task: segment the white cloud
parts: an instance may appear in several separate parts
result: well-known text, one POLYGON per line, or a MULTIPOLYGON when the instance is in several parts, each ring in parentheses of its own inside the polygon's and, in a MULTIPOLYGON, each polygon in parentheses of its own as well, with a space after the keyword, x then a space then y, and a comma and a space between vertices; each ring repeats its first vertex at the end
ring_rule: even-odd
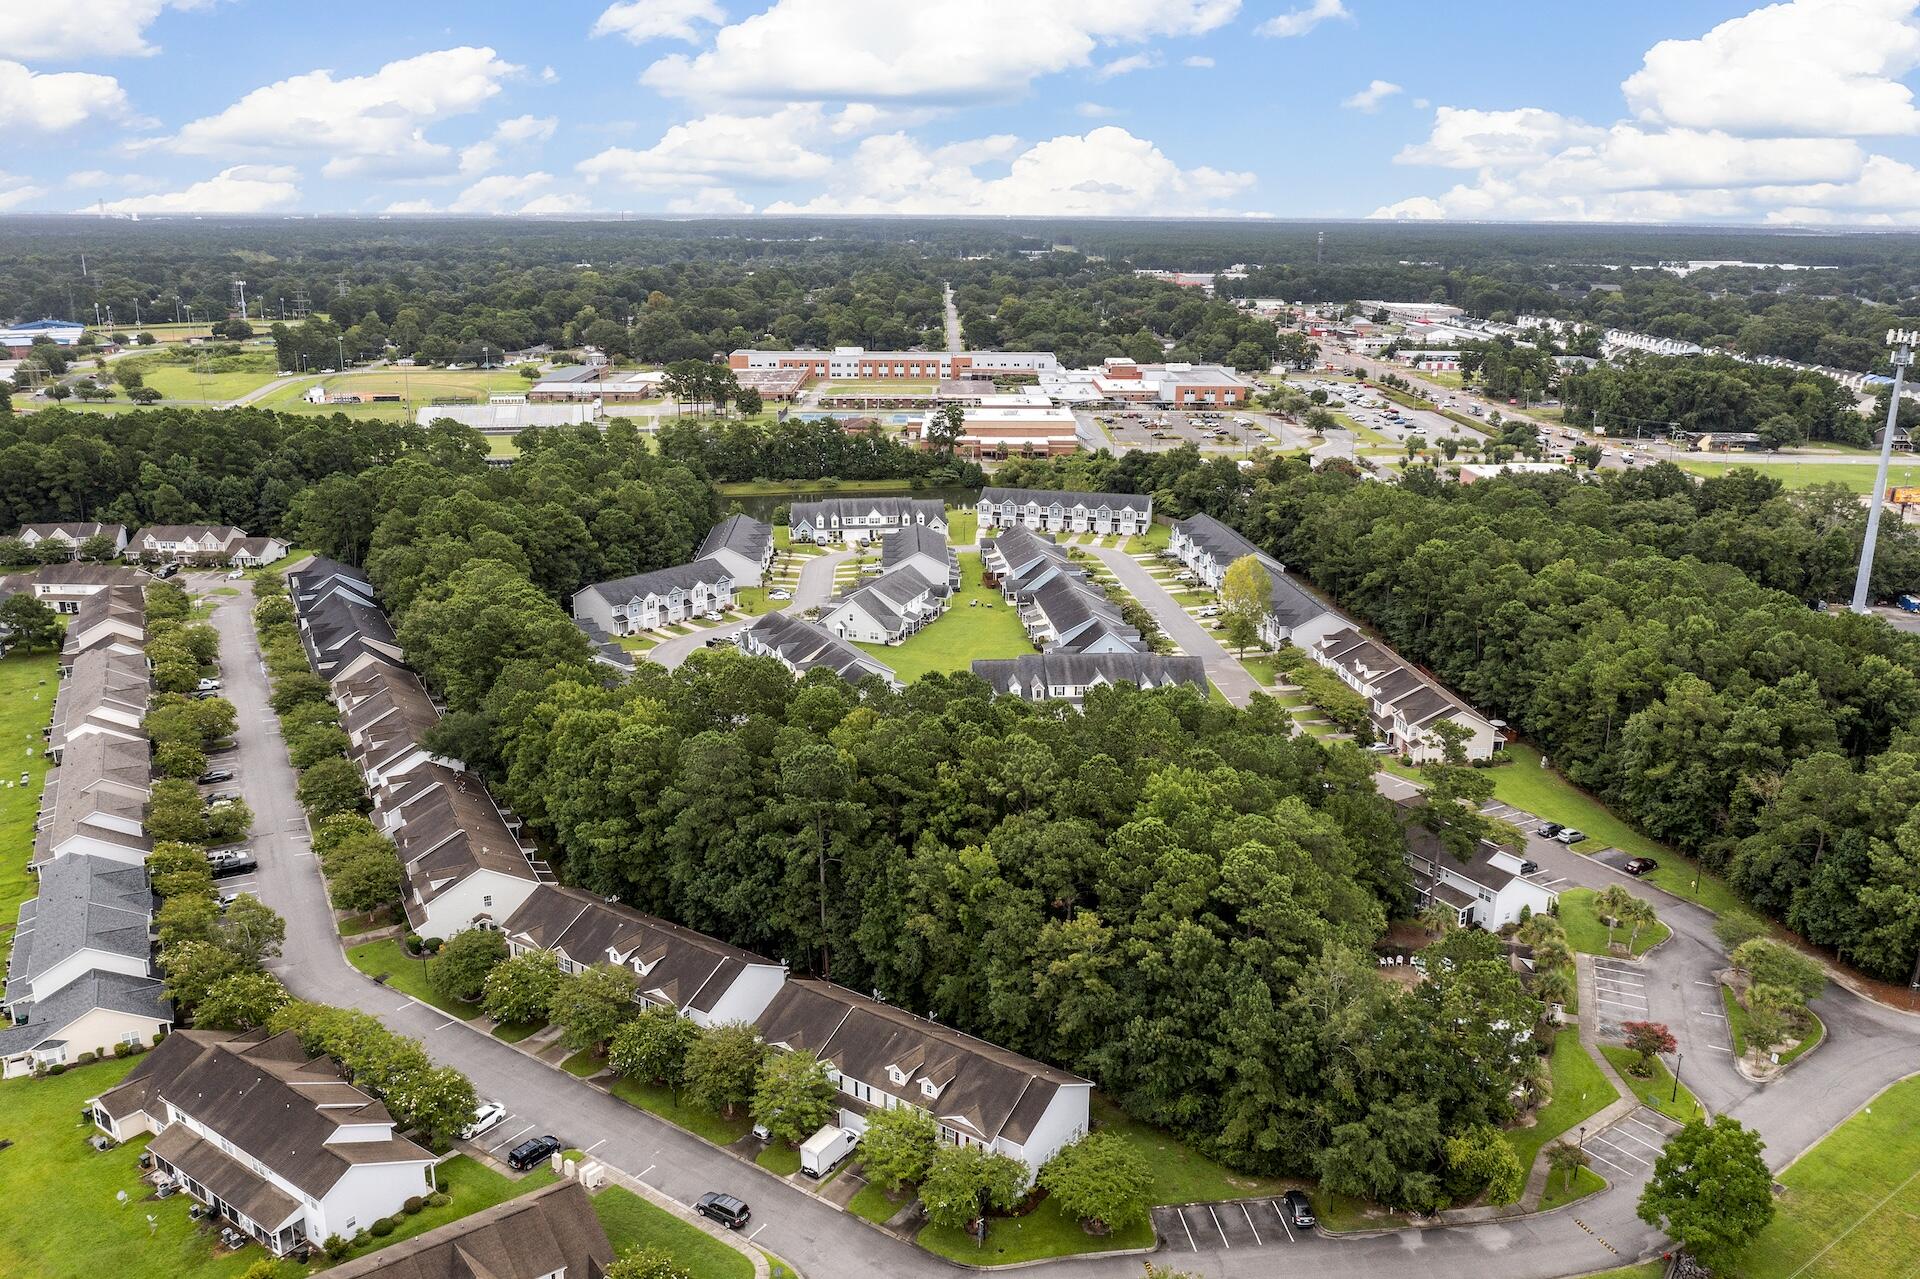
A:
POLYGON ((818 179, 833 168, 832 158, 805 145, 805 138, 833 130, 828 117, 818 106, 799 105, 761 116, 714 113, 671 126, 654 146, 643 150, 620 147, 608 148, 576 165, 578 171, 589 183, 610 182, 628 185, 725 186, 729 181, 770 182, 818 179))
POLYGON ((705 215, 744 215, 753 213, 753 206, 741 198, 728 187, 706 186, 688 196, 676 197, 668 202, 666 211, 678 214, 705 215))
POLYGON ((1159 56, 1151 51, 1123 56, 1098 66, 1093 74, 1100 79, 1108 79, 1136 71, 1150 69, 1159 65, 1159 56))
POLYGON ((1647 131, 1632 125, 1617 125, 1596 145, 1571 147, 1538 166, 1525 169, 1517 176, 1528 188, 1582 192, 1758 187, 1762 185, 1853 181, 1860 173, 1866 157, 1852 140, 1819 138, 1757 139, 1736 138, 1724 133, 1683 130, 1647 131))
POLYGON ((424 132, 428 124, 475 111, 500 92, 502 81, 519 69, 499 58, 491 48, 457 47, 390 62, 368 75, 336 79, 331 70, 316 70, 255 89, 221 113, 190 122, 166 145, 188 155, 282 155, 289 151, 318 151, 331 156, 323 171, 328 178, 375 175, 420 175, 453 168, 453 148, 431 141, 424 132))
POLYGON ((1368 86, 1345 99, 1340 103, 1343 107, 1369 113, 1376 112, 1386 99, 1404 92, 1402 86, 1380 79, 1374 79, 1369 82, 1368 86))
POLYGON ((0 211, 9 210, 46 194, 46 189, 21 176, 0 171, 0 211))
POLYGON ((1116 108, 1089 101, 1084 101, 1077 104, 1075 108, 1076 114, 1084 118, 1095 119, 1112 117, 1118 113, 1116 108))
POLYGON ((1182 65, 1191 68, 1211 68, 1215 66, 1215 58, 1205 55, 1192 55, 1182 59, 1182 65))
POLYGON ((82 190, 107 187, 134 188, 161 185, 164 179, 136 173, 114 173, 97 169, 88 169, 69 173, 62 183, 66 188, 82 190))
POLYGON ((1037 143, 1014 157, 1005 176, 984 178, 973 170, 984 161, 974 144, 957 144, 931 151, 903 133, 864 139, 849 162, 836 165, 827 191, 811 201, 770 205, 769 213, 1044 215, 1195 215, 1221 212, 1220 205, 1252 186, 1254 175, 1202 167, 1182 169, 1150 142, 1112 125, 1079 136, 1065 135, 1037 143))
POLYGON ((533 142, 545 142, 552 138, 557 129, 557 118, 524 115, 501 121, 488 138, 463 148, 459 155, 459 173, 464 176, 484 173, 498 163, 502 148, 533 142))
POLYGON ((255 213, 287 208, 299 201, 298 171, 286 165, 265 166, 243 165, 227 168, 212 178, 197 182, 179 191, 150 194, 106 202, 104 211, 112 213, 255 213))
POLYGON ((1419 97, 1412 99, 1411 104, 1415 109, 1422 110, 1428 109, 1431 105, 1430 100, 1424 97, 1419 97))
POLYGON ((560 77, 555 69, 550 65, 544 65, 539 72, 539 78, 542 83, 550 84, 558 81, 560 77))
POLYGON ((583 213, 591 210, 591 202, 582 192, 546 194, 537 198, 520 207, 519 213, 523 215, 550 215, 583 213))
POLYGON ((670 38, 693 43, 701 38, 695 22, 717 25, 725 22, 725 14, 714 0, 624 0, 610 6, 602 12, 591 31, 592 36, 617 35, 635 44, 661 38, 670 38))
POLYGON ((93 121, 126 119, 131 114, 126 93, 114 77, 79 72, 35 74, 19 62, 0 61, 0 116, 12 126, 34 132, 59 132, 93 121))
POLYGON ((1256 34, 1270 37, 1285 38, 1303 36, 1324 22, 1333 19, 1352 20, 1352 14, 1346 9, 1342 0, 1314 0, 1308 6, 1274 16, 1256 28, 1256 34))
POLYGON ((1920 25, 1914 21, 1914 0, 1795 0, 1763 7, 1718 25, 1699 39, 1661 41, 1646 53, 1643 64, 1622 86, 1630 110, 1642 121, 1698 130, 1721 130, 1747 136, 1864 136, 1920 133, 1920 110, 1901 78, 1920 66, 1920 25))
POLYGON ((96 57, 149 56, 159 51, 145 39, 146 30, 166 8, 185 9, 200 7, 200 0, 66 0, 62 3, 40 4, 24 1, 8 5, 0 35, 0 54, 15 58, 39 61, 65 61, 96 57))
POLYGON ((449 213, 502 213, 525 203, 529 193, 552 184, 553 175, 543 172, 533 172, 523 175, 500 174, 483 178, 464 189, 446 208, 449 213))
POLYGON ((1442 106, 1437 112, 1427 141, 1407 146, 1395 156, 1395 163, 1460 168, 1537 164, 1570 144, 1598 141, 1605 131, 1539 107, 1500 111, 1486 111, 1442 106))
POLYGON ((1238 12, 1239 0, 1003 0, 921 0, 903 5, 894 0, 775 0, 770 9, 719 29, 712 48, 695 56, 675 54, 656 61, 641 75, 644 84, 674 96, 802 102, 854 100, 948 102, 1010 96, 1024 90, 1038 76, 1091 65, 1097 50, 1108 45, 1141 44, 1158 37, 1199 35, 1223 25, 1238 12))

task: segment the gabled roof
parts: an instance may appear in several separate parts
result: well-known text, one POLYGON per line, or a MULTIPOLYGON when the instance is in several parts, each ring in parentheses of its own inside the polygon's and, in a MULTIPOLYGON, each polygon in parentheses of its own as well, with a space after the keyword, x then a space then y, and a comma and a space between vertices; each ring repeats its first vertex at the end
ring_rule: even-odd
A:
POLYGON ((1042 490, 1015 488, 987 487, 982 490, 980 502, 999 505, 1011 502, 1018 506, 1034 503, 1042 507, 1050 507, 1057 504, 1068 510, 1082 505, 1091 511, 1106 507, 1116 512, 1126 509, 1133 510, 1143 519, 1151 514, 1152 496, 1148 494, 1096 493, 1091 492, 1042 490))
POLYGON ((155 525, 143 527, 133 536, 132 543, 143 543, 149 538, 161 542, 199 541, 205 536, 211 534, 214 540, 223 545, 237 538, 246 537, 246 532, 233 526, 218 526, 207 524, 190 524, 186 525, 155 525))
POLYGON ((715 585, 732 580, 732 573, 717 559, 703 558, 691 563, 592 584, 577 594, 597 596, 616 608, 651 595, 665 595, 675 590, 688 591, 700 585, 715 585))
POLYGON ((1209 515, 1197 514, 1175 524, 1174 531, 1197 543, 1217 562, 1223 566, 1249 555, 1268 559, 1255 545, 1235 530, 1209 515))
POLYGON ((292 1032, 272 1036, 260 1029, 237 1035, 218 1031, 190 1031, 173 1034, 143 1058, 120 1086, 102 1095, 101 1104, 116 1118, 168 1102, 314 1199, 322 1198, 353 1165, 386 1163, 431 1164, 433 1154, 411 1142, 390 1136, 369 1140, 336 1140, 343 1125, 383 1125, 391 1133, 392 1118, 378 1101, 346 1082, 330 1059, 307 1055, 292 1032))
POLYGON ((472 874, 484 870, 531 882, 537 878, 518 841, 500 815, 485 787, 472 775, 433 763, 409 771, 404 784, 384 798, 382 812, 402 819, 392 836, 409 878, 408 907, 425 906, 472 874))
POLYGON ((509 1200, 339 1266, 329 1272, 330 1279, 539 1279, 564 1274, 565 1279, 602 1279, 615 1255, 586 1190, 577 1180, 567 1180, 509 1200))
POLYGON ((30 575, 35 582, 58 593, 62 587, 83 587, 94 588, 106 586, 142 585, 153 580, 152 575, 142 570, 122 565, 74 561, 72 562, 38 566, 30 575))
POLYGON ((741 514, 728 517, 709 530, 698 551, 698 557, 704 559, 723 549, 730 550, 755 563, 761 562, 771 551, 773 544, 773 530, 771 525, 741 514))
POLYGON ((375 593, 370 580, 363 571, 326 557, 313 557, 302 567, 287 574, 289 593, 297 612, 304 614, 308 605, 323 593, 333 590, 344 590, 371 602, 375 593))
POLYGON ((626 672, 632 671, 635 666, 635 658, 632 652, 624 648, 596 623, 586 618, 574 618, 575 624, 593 647, 593 660, 626 672))
POLYGON ((59 534, 75 542, 84 541, 91 537, 104 535, 118 539, 125 536, 125 525, 91 522, 52 522, 48 523, 27 523, 20 526, 13 536, 21 537, 30 532, 43 539, 59 534))
POLYGON ((1268 611, 1280 625, 1290 629, 1298 627, 1315 618, 1331 612, 1331 608, 1303 588, 1275 564, 1263 557, 1269 580, 1269 596, 1268 611))
POLYGON ((164 995, 163 983, 157 979, 94 969, 81 978, 66 984, 50 997, 25 1007, 15 1007, 15 1013, 27 1020, 0 1030, 0 1056, 21 1053, 59 1038, 66 1028, 90 1013, 104 1009, 149 1018, 162 1025, 170 1025, 174 1014, 164 995))
POLYGON ((929 1111, 940 1121, 981 1141, 1007 1140, 1022 1145, 1060 1087, 1091 1085, 1076 1076, 827 982, 811 979, 789 979, 756 1021, 765 1041, 792 1050, 806 1050, 829 1062, 844 1075, 889 1092, 929 1111), (892 1083, 890 1066, 906 1073, 906 1084, 892 1083), (922 1090, 922 1080, 935 1084, 938 1096, 929 1099, 922 1090))
POLYGON ((837 517, 843 525, 849 517, 864 521, 876 516, 890 524, 945 523, 945 507, 939 500, 898 497, 838 497, 790 504, 789 526, 819 526, 837 517))
POLYGON ((818 625, 788 613, 774 612, 762 616, 741 633, 740 645, 749 652, 773 654, 800 674, 824 666, 852 684, 872 675, 878 675, 889 683, 896 682, 892 668, 818 625))
POLYGON ((29 997, 31 983, 74 956, 87 952, 133 958, 145 963, 149 957, 152 897, 146 869, 94 856, 72 855, 55 859, 40 869, 37 895, 21 907, 20 923, 7 969, 7 1002, 29 997))
POLYGON ((668 1003, 682 1011, 710 1012, 747 968, 773 966, 770 960, 704 935, 577 889, 543 884, 504 923, 503 932, 515 944, 556 951, 578 964, 616 962, 638 973, 640 994, 651 1002, 668 1003))
POLYGON ((1174 684, 1190 686, 1205 695, 1209 688, 1203 660, 1199 657, 1162 655, 1149 652, 1085 653, 1054 650, 1043 653, 1022 655, 1016 658, 975 660, 971 670, 998 693, 1031 697, 1034 685, 1042 685, 1042 700, 1053 686, 1092 687, 1100 684, 1158 688, 1174 684))
POLYGON ((881 561, 884 567, 894 567, 916 554, 928 556, 942 563, 949 562, 950 550, 944 534, 940 531, 925 525, 908 525, 883 540, 881 561))

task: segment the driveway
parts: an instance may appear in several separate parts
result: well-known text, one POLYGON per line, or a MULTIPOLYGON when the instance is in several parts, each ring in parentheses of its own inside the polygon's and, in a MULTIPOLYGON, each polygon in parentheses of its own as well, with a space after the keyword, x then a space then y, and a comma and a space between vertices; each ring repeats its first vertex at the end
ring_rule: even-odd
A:
POLYGON ((1244 707, 1261 687, 1205 627, 1185 612, 1175 599, 1131 556, 1115 548, 1089 547, 1114 574, 1122 586, 1149 611, 1161 628, 1185 654, 1201 657, 1209 678, 1233 705, 1244 707))
MULTIPOLYGON (((793 600, 776 611, 802 613, 827 601, 833 594, 834 569, 852 555, 852 548, 847 548, 807 558, 802 564, 793 600)), ((671 670, 683 663, 692 652, 707 645, 710 640, 735 636, 754 622, 756 618, 744 617, 664 641, 642 656, 671 670)))

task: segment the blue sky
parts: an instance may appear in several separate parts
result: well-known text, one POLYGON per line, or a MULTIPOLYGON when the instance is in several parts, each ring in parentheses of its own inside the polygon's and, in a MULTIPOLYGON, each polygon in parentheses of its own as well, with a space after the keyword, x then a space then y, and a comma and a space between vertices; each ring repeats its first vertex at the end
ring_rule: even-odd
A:
POLYGON ((1920 220, 1920 110, 1912 100, 1920 43, 1915 0, 1572 4, 1481 0, 1449 10, 1382 0, 657 0, 292 5, 267 0, 53 0, 10 15, 0 32, 0 114, 11 122, 0 160, 0 211, 468 213, 921 213, 1707 221, 1908 225, 1920 220))

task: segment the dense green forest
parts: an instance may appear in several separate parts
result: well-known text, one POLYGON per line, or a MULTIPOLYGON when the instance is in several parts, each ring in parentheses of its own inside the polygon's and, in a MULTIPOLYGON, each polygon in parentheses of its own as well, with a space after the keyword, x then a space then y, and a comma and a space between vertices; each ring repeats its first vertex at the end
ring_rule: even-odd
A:
MULTIPOLYGON (((1466 487, 1422 467, 1394 483, 1365 482, 1349 467, 1280 459, 1244 473, 1188 450, 1022 463, 996 478, 1029 487, 1151 492, 1170 515, 1205 511, 1234 524, 1485 711, 1516 724, 1568 775, 1652 834, 1702 858, 1766 911, 1873 975, 1904 981, 1920 953, 1920 675, 1920 642, 1875 619, 1809 609, 1804 601, 1848 596, 1863 534, 1864 512, 1854 495, 1836 484, 1786 492, 1778 480, 1747 469, 1701 482, 1670 465, 1600 476, 1511 476, 1466 487)), ((1872 588, 1883 599, 1920 583, 1920 536, 1898 523, 1882 529, 1872 588)))

